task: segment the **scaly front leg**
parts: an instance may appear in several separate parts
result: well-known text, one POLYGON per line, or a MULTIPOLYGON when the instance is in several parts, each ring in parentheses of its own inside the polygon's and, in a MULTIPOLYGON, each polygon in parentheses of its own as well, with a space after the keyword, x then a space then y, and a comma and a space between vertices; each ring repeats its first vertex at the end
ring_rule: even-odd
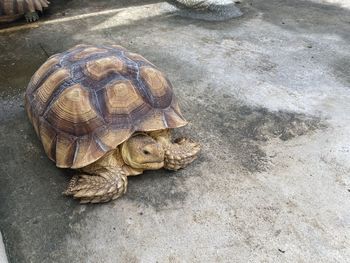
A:
POLYGON ((125 193, 127 188, 127 176, 122 168, 117 167, 113 169, 102 169, 96 170, 94 175, 78 175, 73 177, 70 182, 67 189, 63 194, 76 198, 80 199, 80 203, 94 203, 107 202, 116 199, 125 193))
POLYGON ((29 22, 33 22, 38 20, 39 18, 39 16, 37 12, 29 12, 25 14, 26 21, 29 22))
POLYGON ((172 142, 171 137, 170 130, 164 130, 162 131, 151 132, 151 136, 153 137, 162 144, 165 152, 164 168, 170 170, 178 170, 185 167, 194 161, 198 156, 200 150, 200 146, 198 143, 194 142, 187 138, 179 138, 172 142))

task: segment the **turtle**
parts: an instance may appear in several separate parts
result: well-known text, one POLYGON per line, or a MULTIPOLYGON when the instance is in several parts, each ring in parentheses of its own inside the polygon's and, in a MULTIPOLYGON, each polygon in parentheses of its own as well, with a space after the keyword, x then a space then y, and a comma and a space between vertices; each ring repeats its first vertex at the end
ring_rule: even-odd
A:
POLYGON ((182 115, 170 81, 160 69, 139 54, 131 52, 119 45, 90 45, 80 44, 68 50, 50 57, 33 75, 27 87, 25 95, 25 109, 37 135, 41 141, 48 157, 60 168, 76 169, 78 173, 72 177, 64 194, 77 199, 82 203, 100 203, 116 199, 127 191, 127 176, 139 175, 145 170, 155 170, 163 168, 175 171, 185 167, 196 159, 200 150, 200 144, 188 138, 182 137, 172 140, 172 131, 176 128, 183 127, 188 123, 182 115))
POLYGON ((231 0, 167 0, 167 2, 173 5, 179 9, 178 15, 192 18, 197 19, 211 21, 224 21, 241 16, 243 14, 237 6, 235 2, 231 0))
POLYGON ((0 0, 0 22, 11 22, 20 18, 24 15, 27 21, 31 22, 35 21, 39 19, 38 11, 42 12, 44 8, 48 7, 50 1, 44 0, 0 0))

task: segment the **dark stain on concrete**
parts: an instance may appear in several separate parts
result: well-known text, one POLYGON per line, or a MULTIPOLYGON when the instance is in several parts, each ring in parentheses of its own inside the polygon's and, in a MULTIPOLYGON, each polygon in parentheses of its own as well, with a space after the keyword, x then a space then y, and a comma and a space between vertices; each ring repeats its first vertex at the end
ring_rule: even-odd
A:
POLYGON ((267 162, 269 158, 263 150, 263 146, 273 139, 278 139, 283 142, 327 127, 326 122, 319 117, 311 116, 299 113, 283 111, 276 111, 274 112, 262 107, 247 106, 233 98, 231 95, 219 93, 211 88, 207 88, 197 100, 192 102, 193 119, 196 123, 197 129, 203 130, 210 134, 216 135, 221 141, 230 146, 230 151, 235 154, 231 157, 239 163, 250 172, 259 172, 268 169, 267 162), (197 102, 202 101, 202 103, 197 102))
MULTIPOLYGON (((125 197, 126 198, 135 202, 143 205, 147 207, 151 206, 157 211, 168 208, 171 203, 172 207, 180 206, 185 201, 187 194, 188 190, 184 185, 184 180, 186 180, 186 177, 183 171, 174 172, 168 171, 161 170, 157 171, 148 171, 143 174, 139 176, 133 177, 129 177, 128 191, 125 197)), ((189 166, 188 169, 192 169, 189 166)))

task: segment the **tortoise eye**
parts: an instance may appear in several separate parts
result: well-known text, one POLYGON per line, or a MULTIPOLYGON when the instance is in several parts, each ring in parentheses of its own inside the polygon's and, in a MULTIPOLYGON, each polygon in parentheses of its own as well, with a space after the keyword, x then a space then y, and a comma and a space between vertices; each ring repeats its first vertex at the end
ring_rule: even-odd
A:
POLYGON ((149 151, 145 150, 143 150, 143 152, 145 155, 149 155, 151 153, 149 151))

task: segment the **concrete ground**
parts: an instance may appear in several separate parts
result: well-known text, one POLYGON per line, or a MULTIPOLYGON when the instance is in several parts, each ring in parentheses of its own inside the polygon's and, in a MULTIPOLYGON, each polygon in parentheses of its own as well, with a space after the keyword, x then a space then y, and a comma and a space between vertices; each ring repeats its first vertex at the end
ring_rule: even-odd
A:
POLYGON ((0 234, 0 262, 3 263, 8 263, 6 252, 2 236, 1 231, 0 234))
POLYGON ((350 3, 346 0, 263 0, 246 0, 239 4, 244 15, 237 19, 224 22, 207 22, 179 16, 161 1, 107 1, 54 1, 46 16, 36 28, 0 32, 0 227, 10 262, 263 262, 349 262, 350 250, 350 3), (103 44, 116 43, 141 54, 164 70, 174 86, 184 114, 191 124, 178 132, 200 141, 203 146, 201 157, 188 168, 178 172, 152 171, 130 179, 128 193, 118 200, 102 205, 80 205, 76 201, 61 195, 74 172, 57 168, 46 156, 23 109, 23 95, 27 84, 35 70, 51 55, 69 48, 78 43, 103 44))

